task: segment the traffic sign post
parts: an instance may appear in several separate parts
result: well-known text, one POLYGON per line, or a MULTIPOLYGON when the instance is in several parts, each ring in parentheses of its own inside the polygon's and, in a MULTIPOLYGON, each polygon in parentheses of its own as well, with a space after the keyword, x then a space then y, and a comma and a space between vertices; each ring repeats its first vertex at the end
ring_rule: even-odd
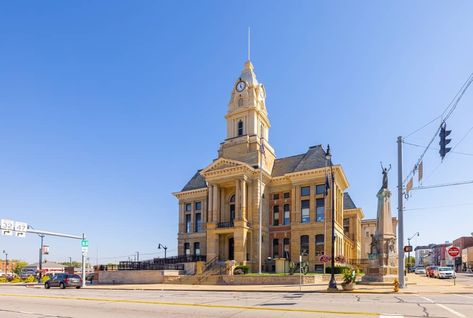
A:
POLYGON ((448 253, 451 257, 455 258, 459 256, 461 252, 459 248, 454 246, 453 246, 449 248, 447 252, 448 252, 448 253))

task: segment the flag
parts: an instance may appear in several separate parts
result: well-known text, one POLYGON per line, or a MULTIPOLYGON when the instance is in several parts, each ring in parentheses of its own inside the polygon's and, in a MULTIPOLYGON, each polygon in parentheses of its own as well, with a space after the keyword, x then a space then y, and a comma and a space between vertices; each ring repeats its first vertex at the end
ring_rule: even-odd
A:
POLYGON ((418 169, 418 180, 421 184, 422 181, 423 175, 423 162, 422 160, 419 164, 418 169))
POLYGON ((411 177, 407 184, 406 189, 406 193, 409 193, 410 189, 411 190, 413 186, 413 178, 411 177))
POLYGON ((325 190, 325 194, 327 197, 328 193, 329 189, 330 189, 330 185, 329 181, 328 174, 326 175, 325 190))
POLYGON ((261 137, 260 146, 260 151, 263 156, 265 156, 265 148, 264 143, 262 138, 261 137))

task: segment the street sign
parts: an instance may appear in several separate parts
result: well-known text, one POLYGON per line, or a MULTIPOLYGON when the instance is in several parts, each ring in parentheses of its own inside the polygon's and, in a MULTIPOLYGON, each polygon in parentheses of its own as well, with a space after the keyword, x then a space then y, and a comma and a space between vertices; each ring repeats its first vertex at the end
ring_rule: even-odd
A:
POLYGON ((11 236, 13 235, 13 231, 9 230, 6 230, 2 229, 1 232, 2 230, 2 235, 7 236, 11 236))
POLYGON ((26 232, 28 227, 27 223, 21 222, 15 222, 15 227, 16 237, 24 238, 26 236, 26 232))
POLYGON ((89 243, 88 245, 88 240, 81 240, 81 246, 84 247, 88 247, 89 243))
POLYGON ((13 231, 14 229, 14 221, 12 220, 5 219, 1 219, 0 223, 0 227, 2 230, 6 230, 13 231))
POLYGON ((49 246, 47 245, 43 245, 42 248, 42 254, 47 255, 49 255, 49 246))
POLYGON ((460 250, 458 247, 453 246, 448 249, 448 253, 451 257, 455 257, 459 256, 461 251, 460 250))
POLYGON ((404 246, 404 252, 408 252, 406 253, 411 252, 412 252, 413 249, 412 246, 408 245, 409 246, 404 246))

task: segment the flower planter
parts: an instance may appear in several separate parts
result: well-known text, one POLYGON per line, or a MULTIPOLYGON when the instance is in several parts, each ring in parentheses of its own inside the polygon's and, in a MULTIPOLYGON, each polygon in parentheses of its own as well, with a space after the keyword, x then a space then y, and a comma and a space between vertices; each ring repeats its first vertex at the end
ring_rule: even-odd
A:
POLYGON ((348 283, 343 283, 341 284, 344 291, 353 291, 354 287, 354 283, 352 282, 348 283))

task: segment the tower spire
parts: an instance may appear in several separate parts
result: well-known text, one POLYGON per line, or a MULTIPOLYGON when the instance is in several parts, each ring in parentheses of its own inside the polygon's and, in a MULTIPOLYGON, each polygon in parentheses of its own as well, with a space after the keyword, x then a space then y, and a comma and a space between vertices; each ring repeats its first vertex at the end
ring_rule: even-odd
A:
POLYGON ((248 28, 248 61, 250 61, 251 45, 251 30, 249 26, 248 28))

